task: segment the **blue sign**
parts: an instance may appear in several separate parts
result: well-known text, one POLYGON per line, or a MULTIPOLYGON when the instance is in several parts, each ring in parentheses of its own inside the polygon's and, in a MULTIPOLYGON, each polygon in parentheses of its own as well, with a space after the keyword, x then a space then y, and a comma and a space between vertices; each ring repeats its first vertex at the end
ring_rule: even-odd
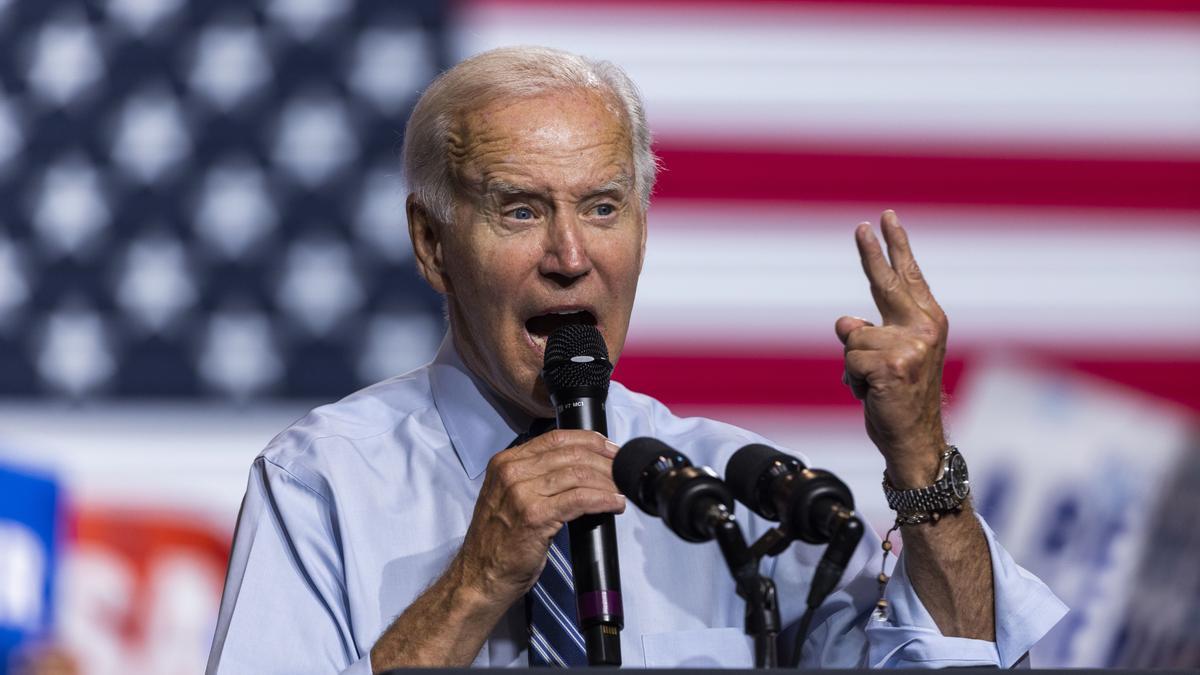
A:
POLYGON ((27 640, 44 636, 51 627, 52 581, 57 549, 59 488, 53 479, 0 464, 0 673, 6 672, 12 651, 27 640))

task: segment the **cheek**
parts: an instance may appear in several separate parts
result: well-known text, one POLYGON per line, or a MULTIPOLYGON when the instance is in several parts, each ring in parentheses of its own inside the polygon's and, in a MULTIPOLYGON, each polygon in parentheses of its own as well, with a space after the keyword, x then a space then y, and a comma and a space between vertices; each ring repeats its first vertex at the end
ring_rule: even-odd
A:
POLYGON ((528 266, 526 259, 528 255, 520 248, 500 240, 481 238, 474 241, 463 242, 453 276, 458 282, 455 290, 461 295, 471 297, 468 301, 477 315, 494 316, 503 312, 519 292, 525 270, 528 266))
POLYGON ((624 291, 632 291, 636 286, 637 280, 640 275, 642 264, 642 250, 640 233, 633 233, 618 240, 603 248, 603 257, 605 261, 605 265, 610 271, 611 282, 614 286, 613 290, 624 291))

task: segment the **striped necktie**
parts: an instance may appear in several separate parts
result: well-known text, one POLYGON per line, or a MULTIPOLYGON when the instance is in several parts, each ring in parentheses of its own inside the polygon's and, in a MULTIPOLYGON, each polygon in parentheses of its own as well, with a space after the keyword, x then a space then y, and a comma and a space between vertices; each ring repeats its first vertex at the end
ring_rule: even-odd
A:
MULTIPOLYGON (((551 541, 546 564, 538 580, 525 597, 529 644, 528 656, 530 667, 584 667, 588 665, 584 640, 578 626, 578 618, 571 561, 568 527, 564 525, 551 541)), ((534 420, 529 433, 518 436, 512 445, 518 445, 553 428, 553 420, 534 420)))

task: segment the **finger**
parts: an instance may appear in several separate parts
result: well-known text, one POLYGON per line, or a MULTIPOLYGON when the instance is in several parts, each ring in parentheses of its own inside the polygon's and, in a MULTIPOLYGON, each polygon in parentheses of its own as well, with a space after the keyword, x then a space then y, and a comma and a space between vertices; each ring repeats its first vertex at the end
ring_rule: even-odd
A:
POLYGON ((842 380, 843 384, 850 388, 853 396, 859 400, 864 400, 870 388, 868 380, 847 360, 844 364, 842 380))
POLYGON ((596 431, 569 429, 554 429, 539 436, 521 445, 510 449, 515 451, 514 456, 534 456, 564 448, 576 446, 586 448, 600 455, 613 459, 620 447, 596 431))
POLYGON ((869 281, 873 297, 885 324, 904 321, 913 317, 920 310, 909 294, 906 285, 891 266, 884 254, 880 243, 868 223, 861 223, 856 230, 856 240, 863 269, 869 281))
POLYGON ((869 391, 869 384, 864 380, 851 378, 848 374, 844 372, 843 377, 843 383, 850 389, 853 396, 860 401, 865 399, 869 391))
POLYGON ((557 494, 543 501, 540 508, 544 510, 540 513, 542 522, 550 521, 569 522, 585 515, 601 513, 624 513, 626 506, 626 497, 618 492, 591 488, 578 488, 557 494))
POLYGON ((846 373, 851 383, 858 381, 868 383, 873 375, 882 371, 887 357, 883 352, 872 350, 855 350, 847 353, 844 360, 846 373))
POLYGON ((850 334, 860 328, 874 326, 872 322, 866 320, 859 317, 849 316, 841 316, 835 323, 835 331, 840 341, 845 345, 850 334))
POLYGON ((611 475, 612 460, 600 455, 588 448, 575 447, 558 448, 553 451, 531 456, 520 457, 504 464, 500 470, 507 483, 513 484, 531 479, 565 467, 578 466, 589 467, 605 475, 611 475))
POLYGON ((900 327, 890 326, 877 327, 871 326, 864 326, 849 334, 845 343, 845 349, 847 353, 854 350, 877 350, 892 349, 899 345, 904 344, 910 339, 904 332, 906 329, 900 327))
POLYGON ((887 253, 894 271, 908 288, 914 300, 924 309, 928 311, 938 307, 912 251, 906 230, 902 226, 896 213, 890 209, 883 212, 881 219, 881 230, 887 245, 887 253))
POLYGON ((520 485, 517 489, 526 489, 544 497, 549 497, 577 488, 588 488, 613 492, 619 492, 611 476, 611 468, 607 472, 588 466, 564 466, 532 478, 520 485))
POLYGON ((883 352, 876 350, 862 350, 854 349, 846 352, 844 360, 844 369, 843 382, 850 387, 853 394, 858 400, 864 400, 869 393, 871 377, 883 367, 886 358, 883 352))

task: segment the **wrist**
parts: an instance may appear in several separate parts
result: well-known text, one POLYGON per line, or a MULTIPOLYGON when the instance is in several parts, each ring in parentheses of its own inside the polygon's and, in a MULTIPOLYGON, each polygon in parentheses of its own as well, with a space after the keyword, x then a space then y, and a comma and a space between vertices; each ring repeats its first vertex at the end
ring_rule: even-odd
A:
POLYGON ((495 584, 489 583, 486 574, 479 570, 474 570, 461 553, 453 561, 445 576, 450 604, 467 616, 475 620, 485 620, 493 615, 500 616, 516 599, 509 598, 494 590, 495 584))
POLYGON ((921 524, 931 519, 935 521, 944 514, 960 510, 970 494, 969 475, 965 459, 955 446, 947 446, 941 456, 936 473, 924 477, 904 475, 917 484, 910 487, 897 487, 890 476, 885 472, 883 482, 883 488, 889 507, 897 512, 897 524, 921 524))
POLYGON ((931 444, 901 453, 897 452, 885 462, 885 474, 894 488, 899 490, 916 489, 930 485, 937 478, 941 468, 942 455, 946 446, 943 442, 935 445, 931 444))

